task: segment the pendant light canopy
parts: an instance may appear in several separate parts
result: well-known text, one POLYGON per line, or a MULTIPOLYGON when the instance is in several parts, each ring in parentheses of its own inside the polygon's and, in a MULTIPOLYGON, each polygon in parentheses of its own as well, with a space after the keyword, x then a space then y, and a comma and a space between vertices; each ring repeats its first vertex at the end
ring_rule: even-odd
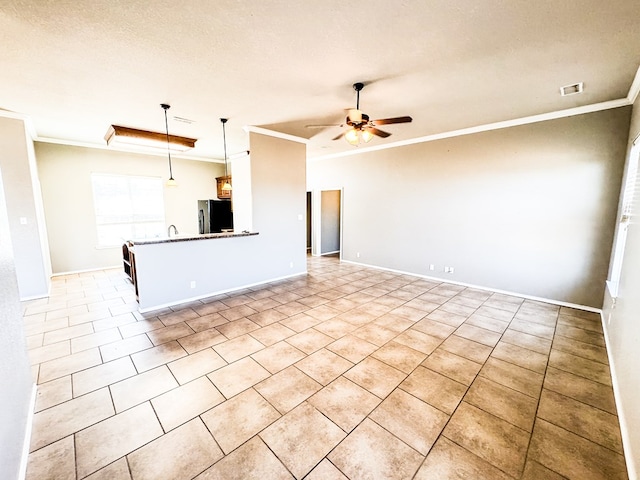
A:
POLYGON ((167 112, 171 105, 165 104, 160 104, 161 108, 163 108, 164 112, 166 132, 167 148, 170 176, 166 184, 169 187, 177 186, 177 183, 173 177, 172 172, 171 156, 170 145, 170 139, 168 127, 167 112))
POLYGON ((225 181, 222 187, 222 191, 231 191, 232 187, 229 179, 227 167, 227 157, 226 138, 225 124, 229 120, 225 118, 219 118, 222 124, 223 134, 224 153, 225 169, 225 181))

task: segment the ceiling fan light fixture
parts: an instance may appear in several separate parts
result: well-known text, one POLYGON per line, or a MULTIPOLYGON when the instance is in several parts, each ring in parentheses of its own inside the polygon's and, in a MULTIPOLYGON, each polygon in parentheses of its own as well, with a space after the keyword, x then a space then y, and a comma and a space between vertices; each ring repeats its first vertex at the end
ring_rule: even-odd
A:
POLYGON ((344 136, 348 143, 352 145, 358 145, 360 141, 360 137, 357 130, 354 127, 346 132, 344 136))
POLYGON ((370 120, 370 117, 359 109, 359 96, 360 92, 364 87, 364 83, 359 82, 352 85, 356 93, 356 108, 348 109, 345 124, 336 125, 306 125, 307 128, 344 127, 348 127, 346 131, 336 136, 331 140, 335 141, 344 137, 347 142, 354 146, 358 146, 361 142, 368 143, 376 136, 383 138, 389 137, 391 133, 378 129, 379 125, 411 123, 413 119, 409 116, 404 116, 370 120))

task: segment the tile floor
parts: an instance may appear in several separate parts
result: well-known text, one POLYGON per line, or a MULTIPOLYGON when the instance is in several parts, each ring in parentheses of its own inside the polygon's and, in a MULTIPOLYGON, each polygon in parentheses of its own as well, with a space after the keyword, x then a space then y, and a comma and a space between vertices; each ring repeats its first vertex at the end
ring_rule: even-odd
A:
POLYGON ((143 315, 139 315, 130 283, 119 269, 54 278, 51 298, 24 303, 24 319, 34 376, 39 384, 27 476, 31 479, 430 479, 627 479, 605 347, 599 315, 445 283, 339 263, 336 258, 308 258, 308 275, 143 315))

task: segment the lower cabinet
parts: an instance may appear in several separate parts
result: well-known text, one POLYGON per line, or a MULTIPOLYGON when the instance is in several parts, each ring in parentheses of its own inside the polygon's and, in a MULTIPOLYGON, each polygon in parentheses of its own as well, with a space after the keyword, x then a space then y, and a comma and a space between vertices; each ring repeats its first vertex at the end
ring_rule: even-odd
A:
POLYGON ((135 261, 135 253, 133 245, 129 241, 122 245, 124 273, 127 275, 134 286, 136 298, 138 301, 138 290, 136 274, 135 261))

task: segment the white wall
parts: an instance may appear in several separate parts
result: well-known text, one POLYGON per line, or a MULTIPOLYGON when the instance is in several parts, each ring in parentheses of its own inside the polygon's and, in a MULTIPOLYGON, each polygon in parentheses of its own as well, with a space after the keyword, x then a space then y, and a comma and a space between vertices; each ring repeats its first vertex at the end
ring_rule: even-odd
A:
POLYGON ((14 248, 13 253, 18 284, 21 299, 44 297, 48 294, 51 270, 48 247, 46 240, 40 188, 33 152, 32 141, 27 135, 24 121, 19 119, 0 117, 0 167, 3 172, 8 218, 8 226, 14 248))
POLYGON ((5 192, 3 185, 3 173, 0 167, 0 387, 0 477, 8 479, 18 479, 21 466, 21 458, 27 434, 27 419, 29 414, 33 384, 26 347, 14 260, 5 192))
POLYGON ((233 201, 234 227, 234 231, 239 232, 245 230, 252 231, 253 214, 252 209, 253 200, 251 186, 251 162, 250 155, 236 159, 231 163, 233 188, 232 193, 233 201))
MULTIPOLYGON (((103 173, 127 175, 154 176, 166 180, 168 176, 168 161, 166 156, 145 155, 36 142, 35 149, 43 196, 53 272, 60 273, 117 266, 122 263, 120 247, 104 249, 97 248, 97 237, 91 181, 91 173, 103 173)), ((173 174, 178 183, 177 187, 165 187, 164 194, 166 226, 175 224, 181 234, 198 234, 197 199, 216 198, 216 178, 224 172, 224 164, 177 159, 172 157, 173 174)))
POLYGON ((630 107, 607 111, 327 160, 310 161, 308 167, 308 189, 319 190, 343 186, 342 259, 574 304, 598 308, 602 305, 603 287, 607 274, 628 131, 630 107), (443 266, 454 266, 455 274, 444 274, 443 266), (435 264, 435 271, 428 271, 429 264, 435 264))
MULTIPOLYGON (((612 371, 616 388, 616 397, 625 448, 625 454, 631 480, 637 478, 640 473, 640 393, 640 310, 640 193, 635 194, 632 215, 628 230, 621 277, 618 290, 618 297, 614 306, 612 298, 606 292, 603 313, 605 332, 608 342, 608 350, 612 365, 612 371)), ((634 103, 627 155, 630 153, 632 141, 640 134, 640 99, 634 103)), ((636 192, 640 192, 640 185, 636 182, 636 192)))

